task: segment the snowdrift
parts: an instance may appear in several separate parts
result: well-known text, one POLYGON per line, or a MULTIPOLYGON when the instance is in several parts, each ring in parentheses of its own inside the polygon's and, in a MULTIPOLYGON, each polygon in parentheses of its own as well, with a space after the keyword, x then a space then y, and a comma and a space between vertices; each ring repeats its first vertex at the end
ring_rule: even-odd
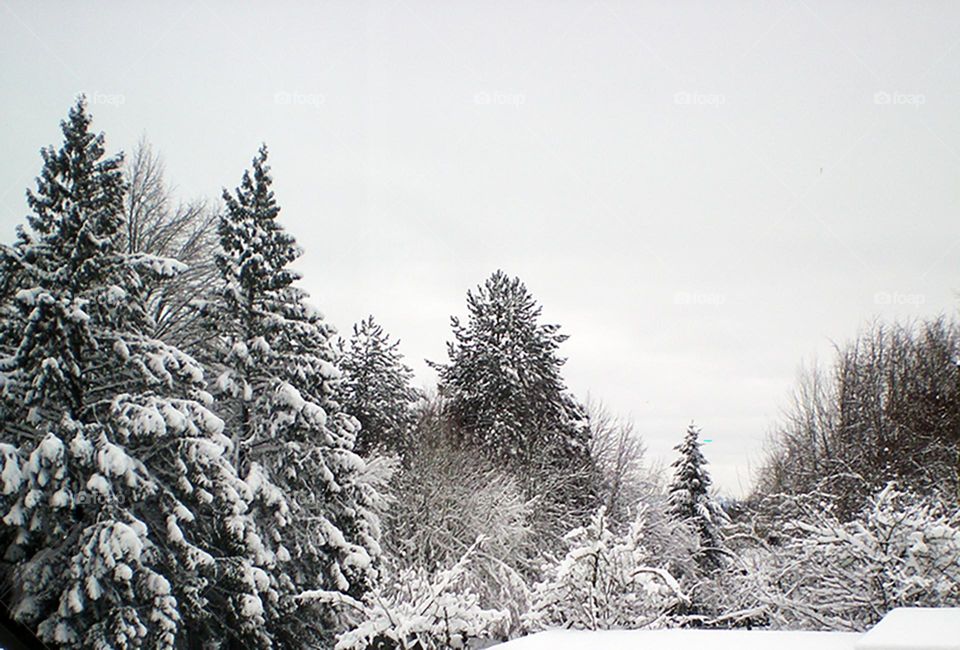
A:
POLYGON ((898 608, 887 614, 883 620, 866 633, 750 630, 623 630, 605 631, 551 630, 508 642, 495 647, 504 650, 797 650, 960 650, 960 609, 937 608, 898 608))

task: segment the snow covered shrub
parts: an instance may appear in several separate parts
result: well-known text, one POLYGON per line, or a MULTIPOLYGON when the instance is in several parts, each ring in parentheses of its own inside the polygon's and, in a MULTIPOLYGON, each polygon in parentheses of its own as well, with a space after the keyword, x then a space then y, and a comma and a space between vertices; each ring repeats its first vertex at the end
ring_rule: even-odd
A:
POLYGON ((683 617, 682 623, 687 626, 714 628, 726 628, 781 627, 783 622, 773 617, 770 605, 772 589, 770 575, 771 569, 775 564, 771 550, 752 539, 749 543, 738 543, 736 548, 726 548, 722 564, 697 581, 697 586, 693 598, 696 604, 697 613, 689 613, 683 617))
POLYGON ((432 570, 457 560, 480 535, 486 537, 486 550, 507 561, 515 560, 529 542, 529 530, 525 521, 530 509, 512 478, 497 469, 477 453, 459 442, 451 424, 435 403, 425 409, 414 433, 417 443, 405 460, 393 483, 395 506, 388 515, 387 537, 392 553, 405 564, 420 566, 432 570))
POLYGON ((691 600, 670 568, 678 568, 671 559, 684 563, 684 557, 693 557, 683 546, 693 536, 681 526, 674 528, 680 535, 678 552, 672 553, 664 545, 665 540, 652 537, 648 509, 643 507, 628 531, 619 535, 613 532, 603 507, 594 515, 588 525, 572 531, 565 537, 570 549, 557 565, 547 568, 545 578, 534 589, 531 609, 523 619, 531 631, 559 627, 581 629, 632 629, 663 626, 672 614, 683 609, 691 600))
POLYGON ((869 628, 894 607, 955 607, 960 605, 960 512, 933 500, 901 492, 892 483, 869 500, 867 505, 854 520, 844 523, 817 502, 804 504, 805 517, 792 520, 788 525, 790 536, 784 547, 778 573, 772 577, 781 590, 772 604, 788 626, 815 629, 842 630, 863 630, 869 628))
POLYGON ((466 581, 470 565, 476 558, 483 539, 478 539, 453 567, 432 574, 422 569, 385 570, 381 584, 360 601, 341 594, 326 592, 306 592, 301 597, 302 601, 327 600, 338 605, 355 624, 353 628, 340 635, 335 650, 364 650, 376 648, 400 648, 414 650, 429 650, 443 648, 464 648, 479 641, 504 639, 508 612, 481 607, 480 599, 466 581))
POLYGON ((394 504, 387 516, 384 529, 384 551, 398 567, 431 574, 458 561, 476 539, 483 537, 483 543, 475 548, 461 579, 480 597, 482 606, 510 611, 513 628, 519 624, 519 616, 527 607, 527 589, 524 577, 534 569, 530 562, 536 551, 529 523, 532 504, 523 497, 515 480, 463 443, 451 429, 452 425, 436 401, 425 406, 412 435, 418 443, 410 448, 391 485, 391 494, 394 504))

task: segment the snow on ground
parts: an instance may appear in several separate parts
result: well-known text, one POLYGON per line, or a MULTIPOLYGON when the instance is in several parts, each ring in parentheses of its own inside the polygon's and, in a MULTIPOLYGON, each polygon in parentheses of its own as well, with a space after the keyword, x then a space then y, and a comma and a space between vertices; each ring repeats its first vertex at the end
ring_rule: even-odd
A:
POLYGON ((856 643, 855 650, 960 650, 960 608, 898 608, 891 611, 856 643))
POLYGON ((553 630, 514 640, 496 647, 505 650, 779 650, 960 650, 960 608, 898 608, 891 611, 867 633, 724 630, 627 630, 603 631, 553 630))
POLYGON ((626 630, 602 631, 553 630, 510 641, 494 647, 504 650, 854 650, 856 641, 863 635, 856 633, 826 632, 797 632, 734 630, 671 630, 626 630))

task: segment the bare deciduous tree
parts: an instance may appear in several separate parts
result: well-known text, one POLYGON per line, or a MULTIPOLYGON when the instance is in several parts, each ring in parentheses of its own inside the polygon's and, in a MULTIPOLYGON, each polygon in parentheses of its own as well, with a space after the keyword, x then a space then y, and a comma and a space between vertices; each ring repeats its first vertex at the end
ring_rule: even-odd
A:
POLYGON ((893 479, 918 492, 956 498, 958 479, 958 441, 960 437, 960 332, 954 323, 941 319, 910 325, 885 326, 876 323, 851 343, 840 349, 830 375, 816 369, 804 373, 783 425, 773 433, 767 461, 761 472, 758 491, 762 494, 821 491, 832 496, 845 517, 858 511, 865 498, 893 479))
POLYGON ((156 329, 151 334, 176 346, 190 346, 195 340, 195 315, 190 306, 191 301, 199 296, 216 274, 213 257, 216 241, 217 210, 205 200, 177 201, 174 197, 175 189, 166 182, 163 160, 143 138, 125 165, 125 178, 128 188, 124 208, 126 222, 123 244, 129 253, 176 259, 186 265, 187 269, 162 285, 146 286, 146 301, 156 329))
POLYGON ((588 398, 586 407, 590 432, 590 453, 600 477, 600 497, 608 517, 616 525, 624 524, 632 520, 641 501, 658 490, 656 476, 644 464, 646 448, 631 421, 615 416, 600 402, 588 398))

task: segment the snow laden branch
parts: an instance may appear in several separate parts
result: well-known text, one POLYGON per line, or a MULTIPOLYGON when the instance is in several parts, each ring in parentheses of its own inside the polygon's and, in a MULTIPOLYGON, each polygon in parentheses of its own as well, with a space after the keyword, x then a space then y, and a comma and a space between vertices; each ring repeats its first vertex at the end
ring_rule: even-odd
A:
POLYGON ((394 572, 385 569, 380 585, 360 600, 335 592, 320 590, 303 592, 296 597, 299 602, 319 602, 340 608, 345 619, 353 621, 352 628, 338 636, 336 650, 360 650, 388 643, 400 648, 429 650, 435 648, 463 647, 468 640, 497 638, 507 617, 506 612, 482 608, 479 604, 477 595, 462 583, 468 566, 480 551, 484 538, 478 537, 456 564, 431 576, 422 570, 406 569, 394 572))
POLYGON ((687 604, 691 604, 691 598, 684 594, 679 582, 667 571, 660 568, 643 566, 635 569, 632 574, 635 578, 641 574, 650 574, 655 576, 662 580, 667 587, 669 587, 673 594, 680 603, 687 604))
MULTIPOLYGON (((661 548, 659 540, 652 536, 657 521, 647 508, 642 509, 637 518, 625 532, 618 534, 611 529, 605 511, 602 507, 586 526, 567 534, 568 552, 534 588, 531 608, 524 620, 529 630, 534 631, 556 627, 583 629, 639 628, 657 625, 667 616, 690 604, 691 599, 663 562, 672 555, 694 559, 694 548, 678 551, 661 548)), ((693 540, 693 536, 689 534, 674 538, 693 540)))

